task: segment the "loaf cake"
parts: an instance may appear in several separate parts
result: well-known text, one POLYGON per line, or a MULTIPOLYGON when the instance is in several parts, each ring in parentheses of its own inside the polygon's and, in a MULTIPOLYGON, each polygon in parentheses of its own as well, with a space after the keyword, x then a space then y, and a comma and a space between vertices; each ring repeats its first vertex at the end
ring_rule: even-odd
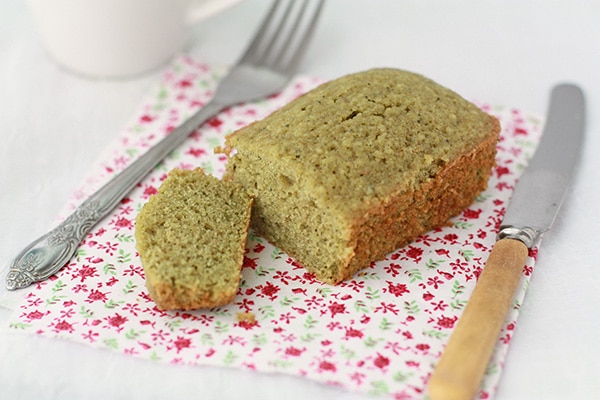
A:
POLYGON ((232 301, 238 289, 250 217, 252 198, 234 182, 223 182, 199 169, 193 170, 173 169, 157 191, 141 209, 136 219, 135 233, 137 250, 141 258, 149 294, 159 308, 163 310, 207 308, 224 305, 232 301))
POLYGON ((225 178, 244 186, 254 198, 250 225, 260 234, 294 258, 320 280, 332 284, 338 283, 430 230, 447 224, 448 220, 473 202, 476 195, 485 189, 493 166, 500 127, 498 121, 452 91, 420 75, 400 70, 383 68, 352 74, 326 83, 298 98, 264 119, 251 124, 229 135, 222 150, 229 158, 225 178))

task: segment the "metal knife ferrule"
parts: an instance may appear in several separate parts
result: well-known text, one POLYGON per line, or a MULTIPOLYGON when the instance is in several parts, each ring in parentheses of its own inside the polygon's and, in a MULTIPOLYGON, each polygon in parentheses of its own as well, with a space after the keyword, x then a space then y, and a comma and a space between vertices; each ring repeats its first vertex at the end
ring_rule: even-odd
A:
POLYGON ((497 235, 497 240, 506 239, 515 239, 520 241, 524 243, 528 248, 532 248, 538 240, 543 232, 530 227, 505 226, 501 226, 501 228, 497 235))

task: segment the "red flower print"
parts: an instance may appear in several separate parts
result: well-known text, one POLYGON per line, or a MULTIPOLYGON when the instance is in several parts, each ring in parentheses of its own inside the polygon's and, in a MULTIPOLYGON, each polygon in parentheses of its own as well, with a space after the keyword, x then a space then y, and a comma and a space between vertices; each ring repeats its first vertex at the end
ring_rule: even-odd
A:
POLYGON ((503 166, 497 166, 495 170, 498 177, 499 178, 501 178, 503 175, 510 174, 510 170, 507 167, 503 166))
POLYGON ((415 347, 419 350, 424 352, 430 349, 430 346, 428 344, 424 344, 424 343, 422 344, 417 344, 415 347))
POLYGON ((336 303, 338 302, 332 302, 328 307, 329 311, 330 310, 332 318, 333 316, 334 318, 336 314, 342 314, 346 313, 346 309, 344 304, 336 303))
POLYGON ((73 279, 78 278, 80 278, 80 282, 83 282, 88 278, 100 276, 97 274, 97 270, 95 267, 87 265, 83 265, 82 267, 74 271, 73 275, 73 279))
POLYGON ((274 285, 270 282, 267 282, 261 289, 261 294, 271 299, 271 300, 275 300, 277 297, 277 293, 280 289, 279 287, 274 285))
POLYGON ((243 268, 249 268, 254 270, 256 268, 257 264, 256 262, 257 258, 249 258, 245 256, 244 255, 243 262, 243 268))
POLYGON ((388 311, 396 315, 398 315, 399 310, 397 308, 396 304, 392 303, 390 303, 380 302, 381 305, 375 308, 375 312, 379 312, 382 311, 385 315, 388 311))
POLYGON ((410 290, 408 289, 406 284, 394 284, 393 282, 387 281, 386 282, 388 285, 388 291, 396 297, 399 297, 406 293, 410 293, 410 290))
POLYGON ((44 314, 37 310, 35 310, 25 315, 26 319, 30 321, 35 320, 41 319, 44 315, 44 314))
POLYGON ((422 297, 425 301, 429 301, 433 299, 435 296, 429 292, 425 293, 424 293, 422 297))
POLYGON ((192 347, 191 346, 191 339, 178 336, 177 338, 173 343, 178 353, 183 349, 192 347))
POLYGON ((318 368, 319 372, 326 372, 324 371, 336 372, 337 370, 335 364, 328 361, 321 361, 318 368))
POLYGON ((265 248, 265 246, 260 243, 258 243, 254 246, 253 251, 256 253, 261 253, 265 248))
POLYGON ((147 198, 157 193, 158 192, 156 188, 153 186, 146 186, 143 193, 145 198, 147 198))
POLYGON ((395 277, 399 274, 402 267, 399 264, 391 263, 390 264, 384 267, 384 271, 389 274, 393 277, 395 277))
POLYGON ((423 249, 411 246, 410 245, 406 253, 406 254, 408 257, 413 259, 418 262, 420 260, 423 253, 423 249))
POLYGON ((116 328, 119 331, 123 329, 122 325, 128 320, 127 318, 122 316, 117 313, 114 316, 106 318, 109 325, 116 328))
POLYGON ((449 329, 453 328, 455 323, 458 319, 457 315, 453 317, 452 318, 443 316, 437 319, 437 326, 440 328, 444 328, 449 329))
POLYGON ((435 287, 434 288, 434 289, 438 289, 439 285, 443 284, 444 283, 439 277, 435 276, 434 277, 428 278, 427 285, 435 287))
POLYGON ((238 326, 247 330, 249 330, 260 325, 258 323, 257 321, 243 320, 241 321, 239 321, 238 326))
POLYGON ((479 218, 482 211, 482 209, 473 210, 473 209, 468 208, 463 211, 463 213, 464 217, 470 219, 475 219, 479 218))
POLYGON ((516 136, 517 135, 524 135, 526 136, 528 132, 527 131, 525 128, 520 127, 516 127, 514 132, 516 136))
POLYGON ((115 227, 120 228, 130 229, 133 228, 133 222, 130 220, 126 218, 122 217, 117 217, 116 221, 114 221, 114 223, 115 227))
POLYGON ((149 115, 145 114, 140 118, 140 122, 143 123, 149 123, 153 121, 154 119, 155 118, 149 115))
POLYGON ((441 256, 442 255, 446 256, 446 257, 450 258, 449 250, 447 249, 436 249, 436 254, 441 256))
POLYGON ((362 331, 352 328, 347 328, 346 331, 345 337, 346 339, 351 338, 362 338, 364 335, 362 331))
POLYGON ((192 148, 188 150, 186 154, 189 154, 197 158, 201 156, 202 155, 206 154, 206 150, 205 150, 201 148, 192 148))
POLYGON ((449 242, 454 242, 458 239, 458 235, 451 233, 450 234, 446 234, 443 239, 449 242))
POLYGON ((215 117, 214 117, 210 119, 209 118, 208 124, 212 127, 217 128, 221 126, 223 122, 219 118, 215 117))
POLYGON ((386 367, 390 364, 390 362, 389 358, 385 357, 382 355, 378 353, 377 352, 377 357, 374 359, 373 364, 377 367, 381 369, 385 368, 386 367))
POLYGON ((54 329, 55 332, 66 332, 73 333, 74 329, 72 325, 64 320, 61 320, 52 325, 54 329))
POLYGON ((291 347, 286 348, 285 353, 286 355, 291 356, 300 356, 305 350, 305 348, 299 349, 295 347, 291 346, 291 347))
POLYGON ((187 79, 183 79, 179 81, 177 85, 178 87, 183 88, 191 87, 192 85, 191 81, 187 79))
POLYGON ((95 289, 91 289, 85 302, 92 303, 96 301, 100 301, 105 302, 107 301, 107 293, 100 292, 99 290, 95 289))

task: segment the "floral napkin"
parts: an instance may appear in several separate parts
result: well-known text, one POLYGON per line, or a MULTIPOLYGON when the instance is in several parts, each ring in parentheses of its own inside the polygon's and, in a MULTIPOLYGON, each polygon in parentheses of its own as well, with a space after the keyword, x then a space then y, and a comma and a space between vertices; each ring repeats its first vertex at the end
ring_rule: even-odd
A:
MULTIPOLYGON (((158 310, 145 289, 143 268, 135 249, 134 226, 136 214, 172 168, 202 167, 216 176, 223 174, 225 159, 212 150, 223 143, 226 134, 268 114, 321 82, 317 78, 297 77, 284 91, 263 101, 229 108, 203 125, 120 202, 119 207, 92 230, 69 263, 53 278, 30 288, 9 322, 11 329, 83 343, 160 363, 221 366, 290 374, 360 392, 386 394, 399 398, 426 398, 426 383, 466 304, 489 253, 513 187, 539 140, 541 121, 519 110, 480 105, 484 110, 499 117, 503 128, 498 146, 497 163, 487 191, 445 227, 426 234, 336 287, 319 282, 286 254, 250 231, 239 291, 232 305, 194 312, 166 312, 158 310)), ((62 213, 64 218, 88 195, 208 101, 225 70, 214 68, 182 55, 167 70, 159 85, 150 93, 118 140, 109 148, 62 213)), ((519 310, 534 264, 535 252, 530 253, 513 307, 502 331, 478 395, 485 398, 494 395, 519 310)))

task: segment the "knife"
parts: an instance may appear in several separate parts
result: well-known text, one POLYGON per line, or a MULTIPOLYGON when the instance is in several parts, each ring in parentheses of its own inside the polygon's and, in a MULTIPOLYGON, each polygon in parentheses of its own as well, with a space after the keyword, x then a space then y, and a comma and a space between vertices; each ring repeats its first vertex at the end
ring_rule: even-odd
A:
POLYGON ((538 244, 542 234, 550 229, 568 190, 569 184, 581 152, 584 134, 585 116, 585 102, 583 92, 578 86, 570 84, 559 84, 552 89, 547 119, 540 144, 528 166, 518 181, 500 227, 497 239, 468 303, 429 381, 428 390, 432 400, 473 399, 479 386, 509 310, 528 255, 528 250, 538 244))

